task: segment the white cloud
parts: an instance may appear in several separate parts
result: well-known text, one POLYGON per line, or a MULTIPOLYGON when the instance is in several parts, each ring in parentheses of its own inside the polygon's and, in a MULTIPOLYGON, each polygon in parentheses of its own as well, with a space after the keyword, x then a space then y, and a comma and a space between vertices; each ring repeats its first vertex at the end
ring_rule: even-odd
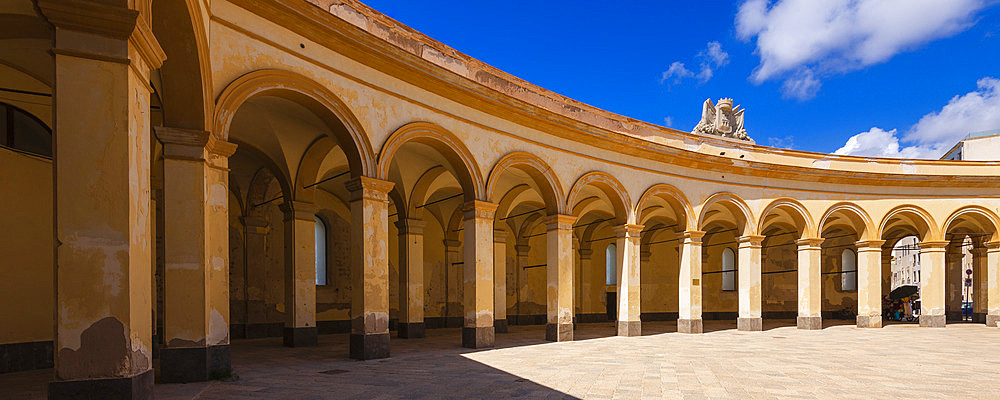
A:
POLYGON ((749 41, 756 38, 757 52, 762 61, 750 78, 758 83, 771 79, 787 79, 800 81, 788 85, 799 88, 803 71, 820 76, 833 73, 843 73, 886 61, 895 55, 936 39, 951 36, 971 26, 976 13, 987 5, 985 0, 778 0, 748 0, 740 4, 736 18, 736 31, 741 39, 749 41))
POLYGON ((794 137, 789 135, 783 138, 777 137, 768 137, 768 146, 772 147, 789 149, 793 149, 795 145, 794 142, 794 137))
POLYGON ((969 133, 1000 128, 1000 80, 988 77, 980 79, 977 83, 977 90, 953 98, 938 111, 926 114, 901 137, 895 129, 887 131, 876 127, 853 136, 835 154, 877 157, 928 158, 936 159, 969 133), (901 143, 910 144, 901 148, 901 143))
POLYGON ((803 69, 793 76, 787 79, 782 85, 781 89, 783 97, 796 99, 802 101, 808 100, 815 97, 821 86, 821 82, 815 77, 811 70, 807 69, 803 69))
POLYGON ((911 146, 900 149, 900 142, 896 130, 887 131, 874 127, 868 131, 860 133, 849 138, 844 146, 837 150, 833 154, 869 157, 910 158, 938 158, 940 153, 939 149, 923 146, 911 146))
POLYGON ((673 123, 673 118, 670 116, 668 116, 664 118, 664 123, 666 127, 672 127, 673 123))
POLYGON ((715 70, 728 64, 729 62, 729 54, 723 51, 719 42, 715 41, 708 43, 705 49, 697 53, 696 57, 699 61, 700 65, 700 70, 696 76, 693 72, 685 67, 685 63, 678 61, 672 63, 668 70, 663 72, 660 82, 663 83, 672 79, 673 84, 678 84, 685 78, 696 77, 700 83, 704 83, 711 79, 714 75, 715 70))
POLYGON ((668 69, 662 73, 662 77, 660 81, 661 84, 669 80, 673 79, 673 83, 680 83, 681 79, 693 76, 694 74, 689 70, 685 67, 684 63, 680 62, 674 62, 668 69))

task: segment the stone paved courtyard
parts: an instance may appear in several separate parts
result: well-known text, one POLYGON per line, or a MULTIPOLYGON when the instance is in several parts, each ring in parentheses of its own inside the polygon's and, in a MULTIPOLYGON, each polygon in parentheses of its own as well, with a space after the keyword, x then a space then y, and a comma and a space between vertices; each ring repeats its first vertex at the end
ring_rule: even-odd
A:
MULTIPOLYGON (((722 398, 871 399, 1000 398, 1000 329, 976 325, 950 325, 944 329, 919 328, 913 325, 893 325, 880 329, 861 330, 848 325, 830 326, 821 331, 800 331, 788 321, 765 321, 765 332, 736 332, 734 323, 706 321, 706 335, 674 334, 674 323, 644 323, 644 337, 612 337, 612 324, 581 324, 576 331, 577 341, 562 343, 543 342, 544 326, 513 326, 510 333, 497 336, 498 349, 479 351, 462 349, 459 329, 428 330, 426 339, 410 340, 393 338, 391 359, 363 362, 347 360, 346 335, 321 335, 319 348, 281 348, 281 338, 236 341, 232 346, 235 379, 208 383, 156 385, 156 399, 205 399, 446 398, 663 398, 708 399, 722 398)), ((51 375, 51 369, 0 375, 0 398, 27 399, 44 398, 44 385, 51 375)))

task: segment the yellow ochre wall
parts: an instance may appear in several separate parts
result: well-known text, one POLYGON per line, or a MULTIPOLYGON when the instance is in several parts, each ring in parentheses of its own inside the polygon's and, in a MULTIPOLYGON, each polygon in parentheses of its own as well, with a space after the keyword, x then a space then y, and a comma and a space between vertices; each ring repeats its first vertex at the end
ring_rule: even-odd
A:
POLYGON ((53 340, 53 277, 54 267, 52 225, 52 165, 51 160, 19 153, 6 148, 0 148, 0 210, 0 226, 3 230, 0 242, 0 252, 3 256, 0 271, 0 344, 45 341, 53 340))

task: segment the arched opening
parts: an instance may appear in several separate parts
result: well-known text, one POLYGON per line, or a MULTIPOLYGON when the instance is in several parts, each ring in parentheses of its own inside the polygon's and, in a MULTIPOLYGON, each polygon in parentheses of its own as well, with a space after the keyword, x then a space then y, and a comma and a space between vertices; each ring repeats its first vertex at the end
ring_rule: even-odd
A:
POLYGON ((611 286, 617 284, 617 277, 615 265, 617 257, 616 246, 613 242, 607 245, 605 253, 606 285, 611 286))
POLYGON ((644 325, 643 332, 648 333, 672 332, 677 330, 677 321, 680 317, 680 305, 681 241, 686 231, 692 229, 688 221, 691 217, 690 204, 682 192, 675 187, 665 184, 657 184, 646 190, 636 206, 637 221, 643 226, 640 236, 639 256, 641 269, 640 276, 642 286, 641 301, 641 317, 644 325))
POLYGON ((324 286, 328 284, 327 275, 327 229, 326 225, 318 215, 314 217, 315 231, 314 239, 315 247, 315 273, 316 285, 320 286, 324 286))
POLYGON ((760 223, 760 232, 764 237, 761 248, 761 311, 764 322, 773 327, 794 325, 803 329, 817 329, 821 327, 821 313, 817 307, 819 299, 815 298, 815 292, 805 290, 800 293, 800 285, 804 290, 810 287, 809 281, 822 279, 811 264, 815 258, 809 256, 815 247, 811 245, 814 234, 812 218, 803 205, 792 199, 778 199, 765 208, 760 223))
POLYGON ((838 325, 857 325, 859 295, 856 284, 858 280, 858 247, 857 243, 867 239, 868 229, 871 224, 870 219, 862 209, 853 204, 841 203, 828 209, 819 224, 819 233, 823 241, 821 245, 821 264, 820 268, 821 278, 821 302, 820 306, 823 327, 838 325), (855 282, 855 288, 845 287, 844 282, 855 282), (847 256, 849 250, 852 257, 847 256))
POLYGON ((52 133, 50 128, 36 116, 11 104, 0 102, 0 144, 9 149, 39 156, 52 158, 52 133))
POLYGON ((755 326, 751 326, 750 330, 760 330, 762 326, 760 279, 760 253, 762 237, 753 235, 752 219, 749 209, 743 201, 734 195, 722 193, 709 198, 702 207, 698 222, 699 230, 705 232, 702 242, 702 306, 705 332, 739 327, 738 319, 743 318, 755 326), (732 257, 733 272, 725 270, 729 256, 732 257), (745 279, 758 289, 752 292, 743 284, 745 279))
POLYGON ((723 249, 721 257, 721 273, 722 279, 721 290, 726 291, 734 291, 737 289, 736 262, 736 253, 732 248, 727 247, 723 249))
POLYGON ((965 207, 954 212, 945 223, 943 232, 949 243, 946 255, 945 282, 945 308, 948 322, 961 322, 984 323, 988 326, 995 326, 1000 316, 990 315, 988 304, 990 267, 988 254, 991 250, 988 246, 995 246, 998 241, 998 228, 1000 220, 993 211, 980 207, 965 207))
MULTIPOLYGON (((620 325, 624 326, 631 322, 621 324, 617 322, 632 319, 637 327, 640 322, 639 315, 630 316, 621 312, 623 283, 626 291, 633 290, 638 293, 637 282, 631 283, 622 279, 623 262, 627 260, 628 249, 622 248, 624 244, 633 245, 626 239, 627 229, 633 229, 632 235, 636 235, 641 226, 626 226, 629 200, 620 183, 609 175, 602 172, 591 172, 579 178, 568 195, 567 208, 576 221, 573 226, 573 236, 578 244, 579 260, 575 270, 580 271, 577 322, 598 324, 602 329, 590 331, 597 337, 614 335, 620 325), (613 244, 615 260, 608 260, 608 248, 613 244), (614 284, 609 284, 608 272, 614 270, 614 284)), ((633 269, 638 266, 626 266, 633 269)))
POLYGON ((892 245, 889 275, 889 291, 884 293, 883 316, 885 320, 893 323, 902 322, 916 323, 920 314, 921 274, 920 239, 914 235, 909 235, 901 238, 892 245))
POLYGON ((857 253, 852 249, 844 249, 841 255, 842 274, 841 275, 841 291, 857 291, 857 253))

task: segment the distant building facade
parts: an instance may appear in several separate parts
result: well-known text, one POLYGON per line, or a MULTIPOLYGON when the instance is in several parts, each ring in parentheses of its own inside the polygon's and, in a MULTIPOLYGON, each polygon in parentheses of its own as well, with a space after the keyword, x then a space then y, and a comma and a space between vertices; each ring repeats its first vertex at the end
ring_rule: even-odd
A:
POLYGON ((949 150, 941 159, 946 160, 985 161, 1000 160, 1000 129, 971 133, 949 150))

